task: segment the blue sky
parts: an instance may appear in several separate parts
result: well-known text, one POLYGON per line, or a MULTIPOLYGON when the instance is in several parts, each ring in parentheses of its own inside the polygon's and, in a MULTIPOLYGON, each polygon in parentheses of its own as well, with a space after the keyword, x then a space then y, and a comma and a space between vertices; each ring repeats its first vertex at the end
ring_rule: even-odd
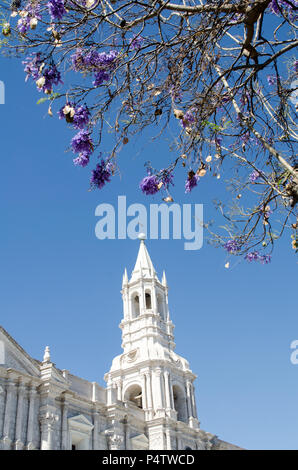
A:
MULTIPOLYGON (((33 86, 25 82, 20 61, 0 58, 0 78, 6 85, 6 104, 0 106, 1 161, 0 184, 1 243, 0 296, 0 323, 31 356, 41 360, 46 345, 50 346, 52 359, 57 367, 104 385, 103 375, 109 370, 113 357, 121 352, 121 332, 118 326, 122 317, 121 283, 124 267, 131 273, 137 256, 138 240, 98 240, 95 235, 95 208, 101 203, 117 204, 117 195, 126 195, 128 205, 137 202, 150 206, 150 202, 161 203, 159 197, 145 198, 138 188, 138 182, 145 175, 144 162, 151 159, 157 168, 165 166, 171 158, 166 142, 149 144, 146 138, 139 138, 125 146, 120 160, 121 174, 101 191, 89 192, 89 169, 73 167, 71 153, 64 153, 73 134, 61 120, 47 116, 47 105, 35 105, 40 96, 33 86)), ((226 253, 205 243, 199 251, 184 251, 183 240, 147 240, 147 246, 159 275, 165 268, 169 285, 170 314, 175 326, 176 351, 188 359, 193 372, 198 375, 196 382, 197 406, 202 428, 216 434, 221 438, 249 449, 298 449, 298 367, 290 362, 290 343, 298 338, 297 303, 297 264, 287 233, 276 248, 270 265, 250 264, 238 259, 230 260, 231 268, 225 269, 226 253)), ((217 182, 202 179, 199 186, 188 196, 183 193, 183 174, 179 169, 181 180, 177 179, 173 193, 175 200, 181 203, 204 204, 205 219, 214 217, 211 201, 224 190, 226 174, 217 182)))

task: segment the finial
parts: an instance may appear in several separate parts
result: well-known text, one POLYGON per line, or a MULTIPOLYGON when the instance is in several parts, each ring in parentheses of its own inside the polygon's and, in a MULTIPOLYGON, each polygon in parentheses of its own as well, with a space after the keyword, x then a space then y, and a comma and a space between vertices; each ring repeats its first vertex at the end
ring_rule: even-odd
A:
POLYGON ((163 271, 162 284, 163 285, 166 287, 167 285, 167 281, 165 273, 165 271, 163 271))
POLYGON ((141 232, 140 234, 139 232, 138 239, 142 242, 144 242, 145 238, 146 240, 146 235, 145 234, 141 232))
POLYGON ((50 350, 49 346, 46 346, 45 349, 43 359, 43 363, 47 363, 51 362, 50 357, 50 350))
POLYGON ((126 268, 125 268, 123 276, 122 287, 127 284, 128 284, 128 277, 126 268))

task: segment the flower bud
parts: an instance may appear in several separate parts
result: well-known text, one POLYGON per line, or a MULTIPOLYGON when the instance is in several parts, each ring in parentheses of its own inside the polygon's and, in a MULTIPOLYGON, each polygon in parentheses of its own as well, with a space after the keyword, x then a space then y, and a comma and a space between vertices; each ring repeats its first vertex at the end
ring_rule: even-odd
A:
POLYGON ((2 30, 2 34, 5 36, 9 36, 11 34, 11 30, 10 25, 9 23, 4 23, 3 26, 2 30))
POLYGON ((40 77, 37 81, 36 79, 36 84, 38 88, 42 88, 44 86, 46 79, 45 81, 45 77, 41 76, 43 77, 40 77))
POLYGON ((31 30, 34 30, 36 27, 38 23, 38 22, 37 18, 31 18, 30 22, 30 26, 31 30))

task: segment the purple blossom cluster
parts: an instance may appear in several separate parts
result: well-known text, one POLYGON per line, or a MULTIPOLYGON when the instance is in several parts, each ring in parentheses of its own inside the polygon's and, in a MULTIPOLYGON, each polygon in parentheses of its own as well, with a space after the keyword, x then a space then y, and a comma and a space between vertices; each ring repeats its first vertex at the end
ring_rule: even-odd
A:
POLYGON ((151 169, 148 169, 148 176, 144 177, 140 182, 139 186, 143 193, 147 195, 153 195, 157 193, 161 187, 168 190, 169 185, 173 185, 173 175, 171 171, 166 169, 161 169, 157 176, 156 174, 152 175, 151 173, 151 169))
POLYGON ((85 72, 87 71, 94 72, 94 78, 93 85, 97 87, 103 83, 111 78, 111 75, 116 66, 119 53, 113 49, 109 53, 105 52, 98 53, 94 48, 86 53, 81 49, 77 49, 77 51, 71 57, 73 69, 78 72, 78 71, 85 72))
POLYGON ((40 68, 43 62, 41 58, 41 53, 38 52, 32 56, 29 56, 22 62, 24 66, 25 64, 24 70, 27 75, 26 76, 25 81, 27 81, 30 77, 34 80, 38 79, 40 75, 40 68))
POLYGON ((251 252, 250 252, 245 255, 245 259, 249 262, 255 261, 259 261, 262 264, 269 264, 271 261, 271 255, 267 254, 265 254, 261 255, 258 251, 253 251, 251 252))
POLYGON ((57 85, 63 82, 61 80, 61 75, 59 71, 54 63, 50 64, 46 68, 40 53, 36 53, 35 55, 27 57, 23 63, 25 65, 24 70, 26 74, 26 81, 31 77, 36 83, 38 90, 48 94, 52 92, 53 85, 57 85))
POLYGON ((268 75, 267 77, 267 81, 270 86, 274 85, 276 83, 277 79, 276 75, 268 75))
POLYGON ((188 110, 184 115, 182 120, 181 120, 183 128, 189 127, 191 124, 195 122, 195 117, 193 113, 196 111, 195 108, 191 108, 193 109, 188 110))
POLYGON ((131 40, 129 49, 131 50, 135 50, 135 51, 139 50, 142 46, 144 42, 144 38, 141 36, 134 36, 131 40))
POLYGON ((67 12, 66 12, 64 0, 49 0, 49 2, 47 4, 50 16, 51 16, 52 21, 57 20, 61 20, 62 18, 67 12))
POLYGON ((291 2, 288 2, 284 0, 271 0, 271 1, 268 6, 272 13, 279 15, 283 12, 283 14, 286 10, 292 17, 293 11, 293 5, 295 9, 298 7, 298 1, 296 0, 291 0, 291 2))
POLYGON ((236 239, 230 239, 232 240, 228 240, 223 246, 223 247, 227 252, 231 254, 235 254, 240 251, 242 245, 240 241, 236 239))
POLYGON ((72 103, 68 102, 58 111, 59 119, 65 119, 69 122, 73 124, 74 128, 78 129, 82 129, 88 124, 90 117, 90 112, 87 106, 77 105, 72 103))
POLYGON ((59 71, 55 65, 51 63, 51 65, 44 69, 43 73, 42 71, 42 76, 45 80, 45 81, 41 88, 44 93, 51 93, 53 85, 58 85, 59 83, 63 83, 61 80, 61 75, 59 71))
POLYGON ((81 129, 72 139, 71 144, 73 152, 76 153, 83 154, 84 156, 88 156, 92 153, 93 149, 93 143, 90 134, 87 130, 83 129, 81 129))
POLYGON ((30 27, 31 21, 33 19, 39 20, 41 19, 40 10, 40 5, 37 3, 33 4, 29 1, 26 5, 23 10, 26 14, 20 18, 17 23, 17 27, 20 33, 22 34, 26 34, 30 27))
POLYGON ((139 186, 143 193, 145 193, 147 195, 153 195, 158 192, 159 189, 158 184, 159 184, 158 179, 156 175, 147 175, 149 176, 143 178, 140 183, 139 186))
POLYGON ((262 176, 262 172, 258 171, 259 170, 255 170, 249 175, 248 180, 250 183, 254 183, 262 176))
POLYGON ((88 153, 84 152, 79 155, 79 156, 74 159, 73 158, 73 163, 77 166, 85 167, 87 166, 89 162, 90 156, 88 153))
POLYGON ((190 193, 195 186, 197 186, 198 183, 200 179, 198 175, 192 172, 191 171, 188 177, 188 178, 185 183, 185 193, 190 193))
POLYGON ((107 162, 103 159, 101 159, 100 163, 97 164, 95 169, 93 170, 91 175, 90 184, 91 188, 96 188, 101 189, 106 183, 110 181, 110 178, 112 174, 112 167, 111 163, 107 162))

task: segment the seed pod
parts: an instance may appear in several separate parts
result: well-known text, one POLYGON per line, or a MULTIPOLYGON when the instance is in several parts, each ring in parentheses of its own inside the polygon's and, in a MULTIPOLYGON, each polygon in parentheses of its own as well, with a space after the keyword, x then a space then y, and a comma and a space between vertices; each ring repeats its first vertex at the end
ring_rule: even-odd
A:
POLYGON ((183 119, 184 113, 183 115, 183 111, 176 109, 173 110, 174 116, 178 119, 183 119))
POLYGON ((197 175, 201 177, 205 176, 206 172, 206 170, 202 168, 203 169, 199 169, 196 173, 197 175))
POLYGON ((154 115, 157 116, 161 115, 162 113, 162 111, 159 107, 157 110, 156 108, 154 115))
POLYGON ((130 140, 126 137, 124 137, 123 140, 123 144, 126 145, 129 141, 130 140))

